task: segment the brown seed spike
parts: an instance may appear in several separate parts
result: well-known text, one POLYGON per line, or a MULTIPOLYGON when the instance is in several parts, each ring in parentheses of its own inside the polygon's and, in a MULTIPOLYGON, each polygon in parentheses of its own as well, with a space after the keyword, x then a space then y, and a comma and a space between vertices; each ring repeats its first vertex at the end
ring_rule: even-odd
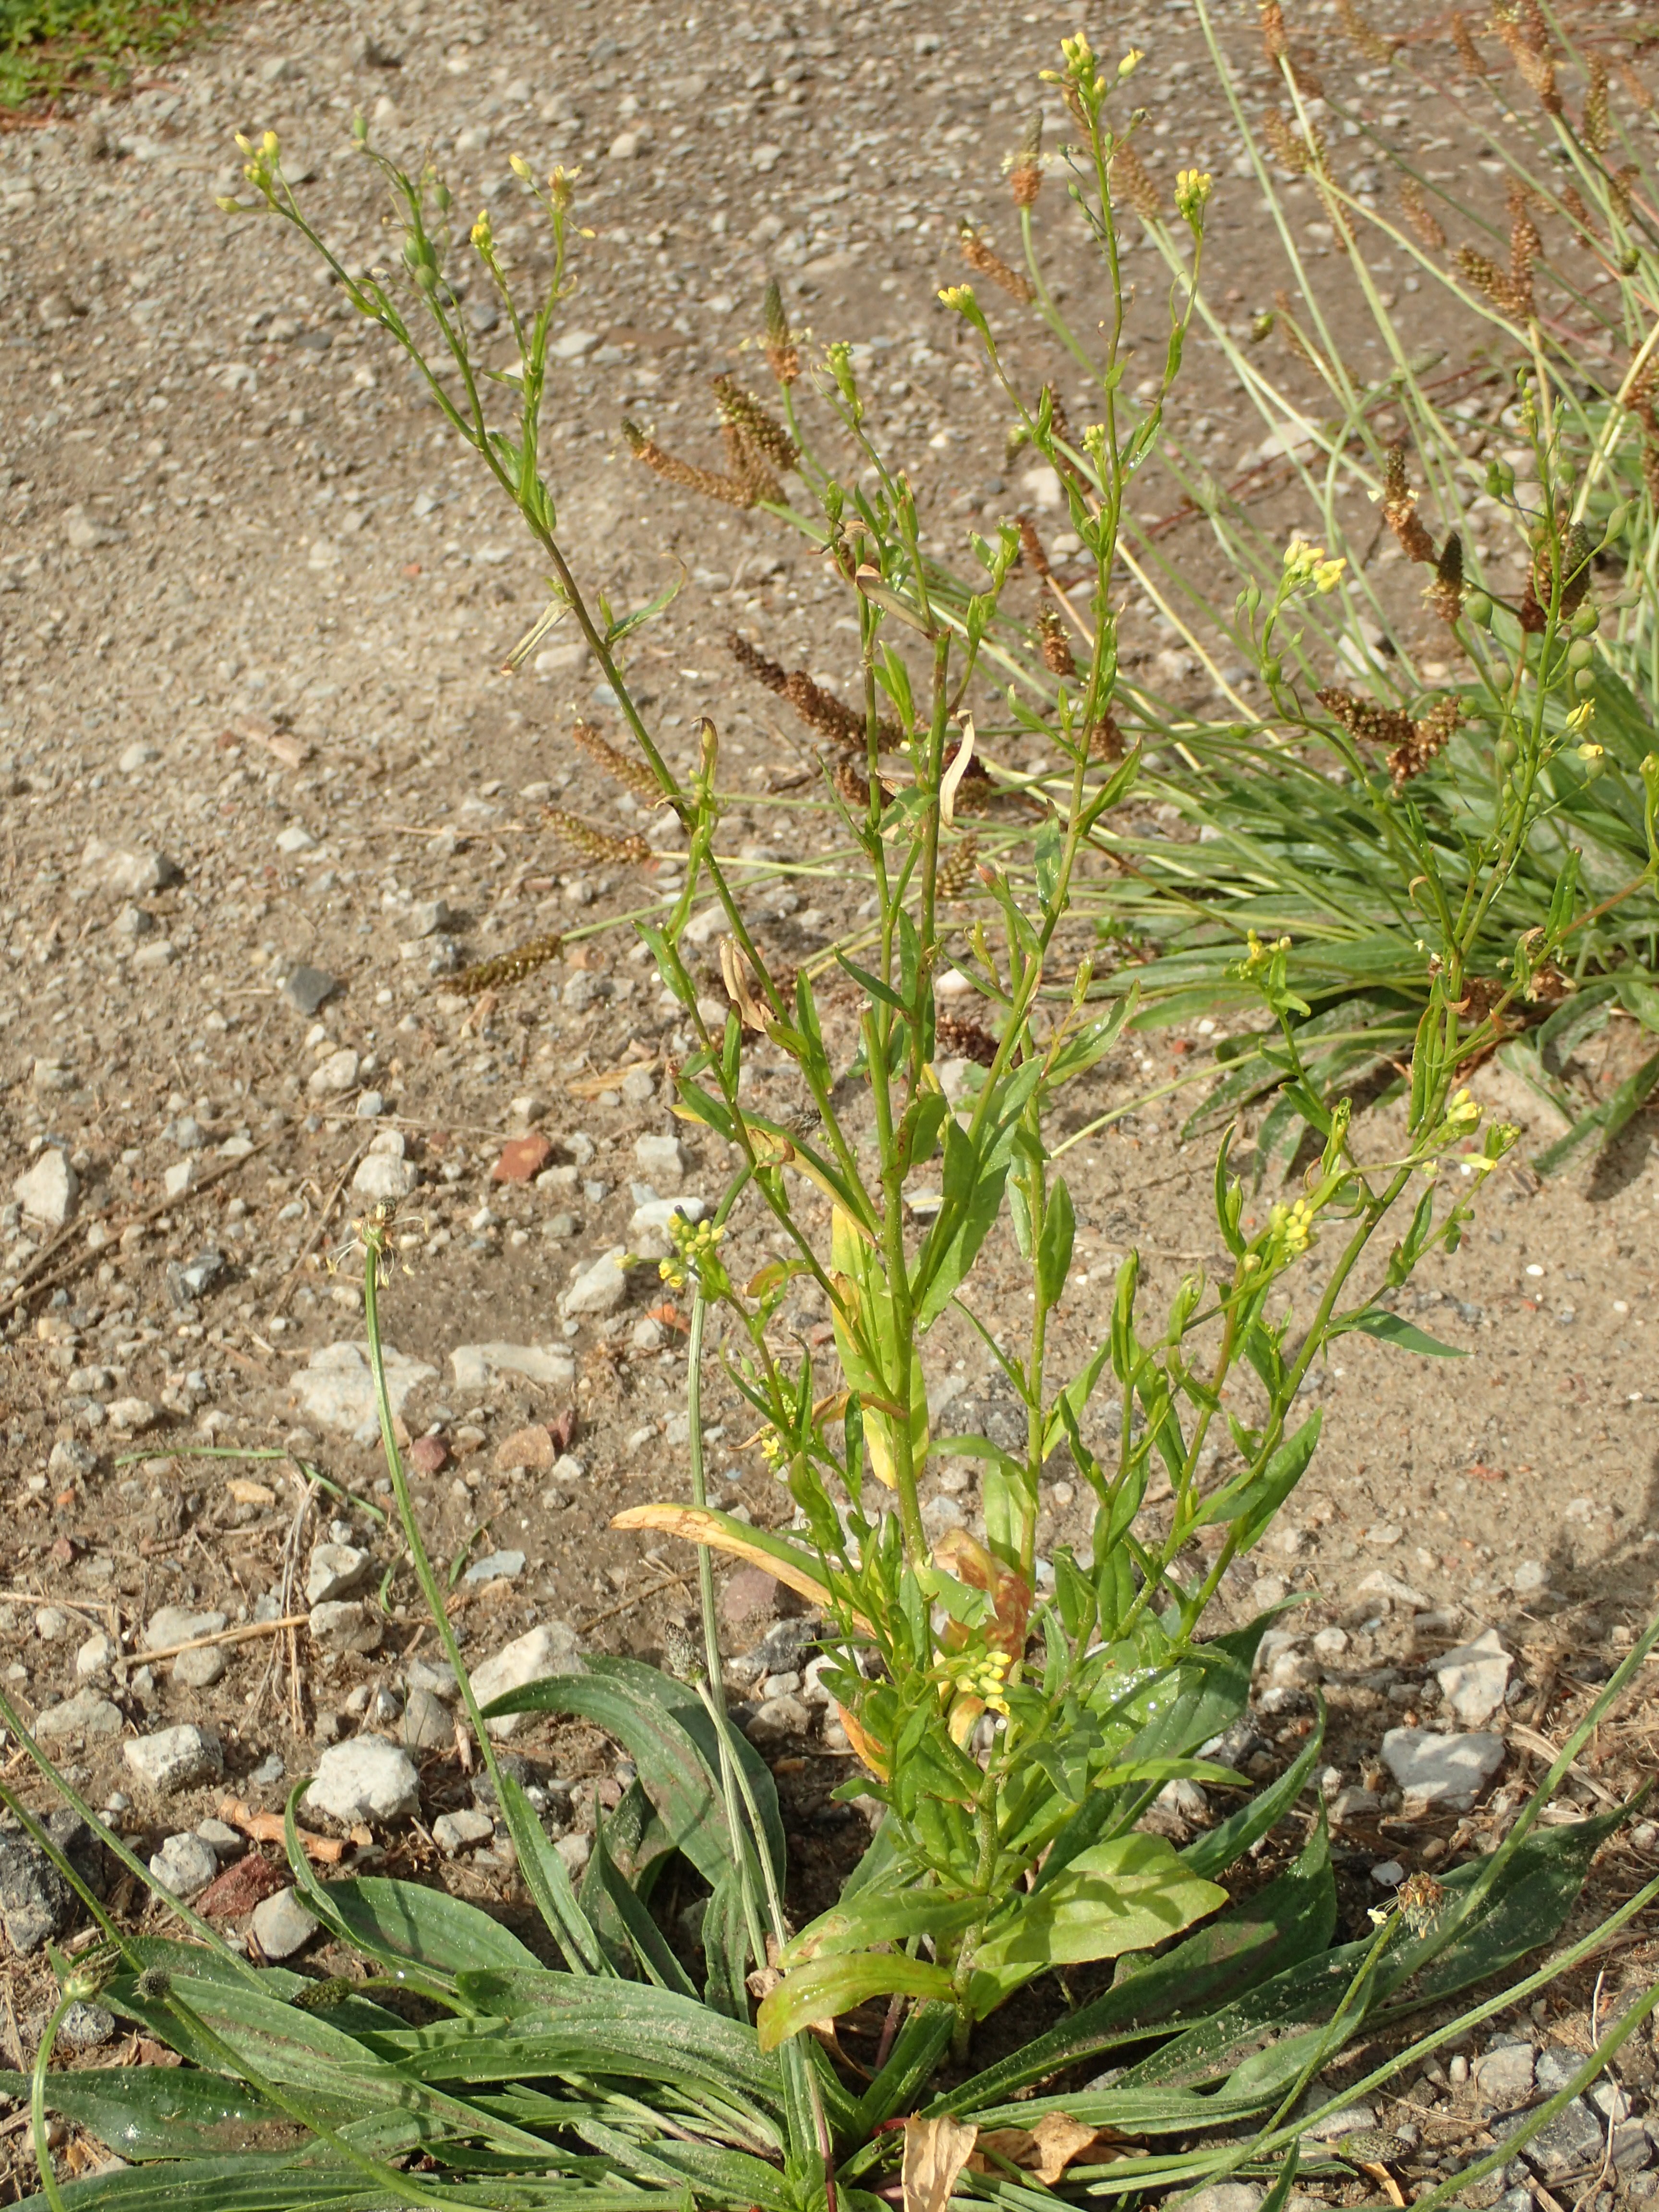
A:
POLYGON ((1449 625, 1455 623, 1462 612, 1464 588, 1462 537, 1455 531, 1449 535, 1437 561, 1435 579, 1425 587, 1424 597, 1435 613, 1449 625))
POLYGON ((1020 304, 1029 304, 1036 295, 1028 279, 998 256, 981 234, 964 220, 959 225, 959 241, 963 259, 975 272, 985 276, 1020 304))
POLYGON ((605 773, 617 780, 638 798, 653 801, 660 796, 659 786, 647 766, 611 744, 598 729, 579 720, 571 729, 571 743, 605 773))
POLYGON ((1423 772, 1443 750, 1464 716, 1462 702, 1452 696, 1438 702, 1427 716, 1412 721, 1407 736, 1389 756, 1389 764, 1396 788, 1423 772))
POLYGON ((1627 164, 1610 174, 1607 179, 1610 203, 1620 221, 1627 224, 1632 221, 1633 188, 1641 180, 1642 172, 1638 165, 1627 164))
POLYGON ((723 423, 721 434, 732 481, 743 489, 747 505, 782 505, 785 501, 784 489, 762 455, 732 422, 723 423))
POLYGON ((643 865, 655 858, 645 838, 636 833, 622 838, 598 829, 567 810, 550 806, 544 809, 544 818, 557 837, 584 857, 597 863, 643 865))
POLYGON ((1455 261, 1460 272, 1472 286, 1490 299, 1501 313, 1519 322, 1531 319, 1534 303, 1530 283, 1520 284, 1507 272, 1500 270, 1488 257, 1468 246, 1457 248, 1455 261))
POLYGON ((797 380, 799 374, 799 352, 791 333, 778 283, 769 279, 764 295, 765 350, 768 362, 778 381, 787 386, 797 380))
POLYGON ((1609 93, 1609 70, 1604 58, 1592 53, 1586 58, 1587 83, 1581 132, 1586 144, 1597 154, 1604 151, 1611 139, 1612 126, 1609 93))
POLYGON ((1412 227, 1424 244, 1434 251, 1443 250, 1447 241, 1445 231, 1434 213, 1420 183, 1415 178, 1407 177, 1401 180, 1399 190, 1401 204, 1412 227))
POLYGON ((978 840, 970 836, 961 839, 941 860, 936 877, 936 888, 939 897, 946 900, 960 899, 966 892, 976 878, 978 840))
POLYGON ((837 792, 850 808, 856 811, 867 810, 870 798, 870 786, 849 757, 838 762, 832 774, 832 781, 837 792))
POLYGON ((783 694, 801 720, 839 745, 850 747, 863 744, 866 733, 864 719, 839 699, 818 686, 805 670, 797 670, 787 675, 783 694))
POLYGON ((1618 65, 1620 82, 1630 96, 1644 112, 1650 111, 1655 104, 1654 94, 1637 72, 1626 64, 1622 62, 1618 65))
POLYGON ((1338 0, 1338 15, 1348 38, 1366 58, 1376 64, 1386 65, 1392 61, 1395 49, 1392 44, 1382 37, 1360 13, 1353 0, 1338 0))
POLYGON ((1023 552, 1025 559, 1038 576, 1047 580, 1052 574, 1050 565, 1032 517, 1022 514, 1018 519, 1023 552))
POLYGON ((787 689, 787 673, 781 665, 769 659, 738 633, 731 633, 727 639, 728 647, 740 666, 775 694, 781 696, 787 689))
POLYGON ((1040 634, 1042 658, 1050 672, 1060 678, 1075 678, 1077 670, 1070 643, 1060 617, 1054 610, 1046 605, 1039 608, 1036 618, 1040 634))
POLYGON ((799 452, 793 438, 764 409, 756 397, 743 388, 729 373, 714 378, 714 387, 723 419, 736 429, 742 440, 781 472, 794 468, 799 452))
POLYGON ((635 424, 624 419, 621 428, 635 457, 666 480, 729 505, 746 508, 756 503, 748 488, 741 483, 711 472, 664 452, 635 424))
POLYGON ((1280 0, 1260 0, 1260 21, 1264 56, 1270 64, 1276 63, 1287 54, 1288 41, 1280 0))
POLYGON ((1401 745, 1409 741, 1413 726, 1411 717, 1401 709, 1389 708, 1338 687, 1328 687, 1316 693, 1318 702, 1352 736, 1364 743, 1380 745, 1401 745))
POLYGON ((1264 117, 1264 128, 1282 170, 1295 174, 1304 173, 1309 167, 1310 158, 1307 143, 1281 112, 1271 111, 1264 117))
POLYGON ((939 1057, 965 1059, 988 1067, 994 1063, 998 1048, 995 1038, 973 1021, 941 1012, 935 1017, 935 1048, 939 1057))
POLYGON ((1109 708, 1093 724, 1089 731, 1088 747, 1090 757, 1108 764, 1120 763, 1124 757, 1125 741, 1122 730, 1109 708))
POLYGON ((1409 487, 1406 477, 1404 446, 1396 442, 1389 447, 1386 458, 1382 510, 1384 518, 1407 557, 1413 562, 1432 564, 1437 557, 1433 539, 1416 513, 1417 493, 1409 487))
POLYGON ((1470 76, 1481 77, 1488 74, 1486 65, 1475 44, 1466 16, 1460 11, 1454 11, 1451 18, 1453 40, 1464 70, 1470 76))
POLYGON ((477 995, 487 990, 496 990, 515 984, 558 957, 562 939, 557 933, 532 939, 509 952, 467 968, 455 979, 453 988, 468 995, 477 995))
POLYGON ((1127 139, 1120 144, 1110 163, 1109 175, 1114 194, 1121 194, 1148 226, 1153 225, 1160 219, 1161 207, 1158 189, 1132 143, 1127 139))

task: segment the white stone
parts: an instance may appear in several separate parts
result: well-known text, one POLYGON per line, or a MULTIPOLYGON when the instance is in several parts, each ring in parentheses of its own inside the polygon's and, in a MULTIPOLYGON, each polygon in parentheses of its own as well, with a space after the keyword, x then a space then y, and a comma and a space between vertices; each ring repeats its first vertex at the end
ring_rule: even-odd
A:
POLYGON ((171 1164, 164 1172, 163 1183, 165 1194, 170 1200, 177 1200, 186 1194, 193 1188, 197 1176, 197 1161, 188 1158, 171 1164))
POLYGON ((1519 1563, 1511 1577, 1511 1587, 1516 1595, 1532 1595, 1542 1591, 1547 1587, 1547 1571, 1541 1563, 1528 1560, 1519 1563))
POLYGON ((378 1649, 383 1631, 378 1613, 356 1599, 321 1602, 310 1609, 308 1629, 313 1643, 326 1651, 366 1655, 378 1649))
POLYGON ((499 1374, 516 1374, 550 1389, 569 1389, 576 1379, 574 1357, 563 1347, 547 1345, 523 1345, 496 1341, 456 1347, 450 1358, 455 1384, 463 1389, 483 1389, 499 1374))
POLYGON ((410 1195, 419 1184, 419 1172, 411 1163, 399 1158, 388 1157, 371 1150, 360 1164, 353 1178, 353 1192, 372 1201, 397 1202, 410 1195))
POLYGON ((349 1544, 326 1542, 315 1545, 310 1556, 306 1588, 307 1605, 313 1607, 329 1601, 346 1597, 359 1589, 374 1568, 373 1554, 349 1544))
POLYGON ((279 833, 275 842, 278 851, 285 854, 291 855, 315 848, 316 841, 302 825, 292 824, 279 833))
POLYGON ((148 1651, 167 1650, 199 1638, 218 1634, 227 1626, 228 1615, 219 1611, 196 1612, 184 1607, 164 1607, 151 1616, 141 1637, 142 1647, 148 1651))
POLYGON ((688 1162, 680 1141, 672 1135, 642 1134, 635 1141, 635 1161, 642 1178, 660 1188, 672 1188, 678 1186, 685 1173, 688 1162))
POLYGON ((343 1094, 354 1087, 357 1082, 360 1063, 358 1054, 349 1048, 342 1048, 330 1054, 319 1063, 310 1076, 307 1087, 313 1095, 320 1097, 343 1094))
POLYGON ((1402 1791, 1407 1817, 1436 1806, 1456 1811, 1468 1810, 1479 1792, 1501 1767, 1506 1749, 1502 1737, 1485 1732, 1443 1736, 1410 1728, 1391 1729, 1382 1737, 1382 1757, 1402 1791))
POLYGON ((1504 1706, 1513 1662, 1496 1628, 1489 1628, 1469 1644, 1447 1652, 1434 1670, 1440 1690, 1465 1728, 1482 1729, 1504 1706))
POLYGON ((327 1815, 349 1826, 362 1821, 390 1822, 418 1811, 418 1773, 408 1753, 386 1740, 371 1735, 329 1747, 323 1753, 316 1772, 301 1801, 308 1812, 327 1815))
POLYGON ((126 1765, 140 1780, 159 1795, 166 1796, 222 1775, 222 1756, 217 1742, 195 1724, 183 1724, 124 1743, 123 1753, 126 1765))
POLYGON ((592 1837, 586 1832, 573 1831, 558 1838, 554 1847, 564 1863, 567 1871, 573 1881, 579 1880, 585 1872, 592 1855, 592 1837))
POLYGON ((625 1247, 617 1246, 600 1255, 579 1276, 559 1300, 559 1313, 568 1318, 586 1316, 606 1316, 615 1311, 626 1300, 627 1278, 622 1263, 626 1255, 625 1247))
MULTIPOLYGON (((556 1620, 540 1625, 506 1646, 473 1671, 472 1686, 478 1705, 484 1707, 495 1698, 551 1674, 582 1671, 580 1641, 568 1624, 556 1620)), ((489 1719, 487 1723, 492 1737, 512 1736, 524 1722, 525 1715, 514 1714, 489 1719)))
POLYGON ((1184 2201, 1182 2212, 1259 2212, 1266 2192, 1254 2185, 1240 2182, 1219 2182, 1203 2187, 1184 2201))
POLYGON ((440 1817, 433 1825, 432 1834, 445 1856, 453 1857, 467 1848, 492 1838, 495 1825, 489 1815, 475 1809, 462 1809, 440 1817))
POLYGON ((177 863, 164 853, 149 850, 130 851, 112 847, 96 839, 89 839, 82 851, 80 866, 95 874, 102 887, 129 898, 159 890, 179 880, 183 872, 177 863))
POLYGON ((1355 1586, 1353 1594, 1356 1598, 1378 1598, 1411 1608, 1414 1613, 1433 1610, 1433 1601, 1389 1573, 1378 1570, 1363 1577, 1355 1586))
POLYGON ((118 1650, 113 1640, 106 1632, 100 1631, 88 1637, 76 1650, 76 1675, 82 1680, 103 1672, 112 1665, 118 1655, 118 1650))
POLYGON ((227 1660, 222 1646, 205 1645, 180 1654, 173 1665, 172 1679, 175 1685, 187 1689, 202 1690, 211 1686, 221 1680, 227 1670, 227 1660))
POLYGON ((149 1861, 150 1874, 162 1887, 179 1898, 188 1899, 201 1892, 216 1878, 219 1869, 216 1855, 207 1843, 192 1832, 185 1832, 169 1836, 149 1861))
POLYGON ((316 1932, 319 1923, 300 1902, 295 1891, 289 1887, 262 1900, 252 1914, 252 1934, 266 1958, 277 1962, 295 1954, 316 1932))
POLYGON ((157 1408, 149 1401, 137 1397, 124 1397, 113 1401, 106 1408, 106 1419, 113 1429, 127 1433, 138 1433, 153 1426, 159 1418, 157 1408))
POLYGON ((552 356, 567 361, 579 359, 597 349, 602 341, 599 333, 580 329, 572 329, 563 333, 549 345, 548 351, 552 356))
POLYGON ((12 1194, 27 1218, 52 1230, 62 1227, 72 1218, 77 1206, 79 1190, 78 1179, 65 1157, 54 1146, 45 1148, 31 1168, 13 1181, 12 1194))
MULTIPOLYGON (((292 1388, 307 1419, 330 1429, 350 1434, 356 1442, 371 1443, 379 1433, 374 1383, 366 1345, 346 1340, 314 1350, 307 1369, 292 1376, 292 1388)), ((389 1345, 383 1346, 382 1357, 389 1401, 395 1416, 417 1386, 435 1377, 436 1370, 428 1364, 405 1358, 389 1345)))
POLYGON ((1534 2053, 1530 2043, 1513 2042, 1501 2045, 1475 2060, 1474 2069, 1475 2086, 1483 2100, 1502 2111, 1512 2110, 1527 2102, 1534 2087, 1534 2053))
POLYGON ((213 1850, 221 1862, 234 1860, 244 1856, 248 1847, 248 1838, 241 1832, 216 1818, 210 1817, 198 1823, 195 1832, 213 1850))
POLYGON ((40 1741, 80 1735, 104 1737, 119 1735, 125 1723, 118 1706, 89 1686, 58 1705, 42 1708, 34 1722, 33 1733, 40 1741))

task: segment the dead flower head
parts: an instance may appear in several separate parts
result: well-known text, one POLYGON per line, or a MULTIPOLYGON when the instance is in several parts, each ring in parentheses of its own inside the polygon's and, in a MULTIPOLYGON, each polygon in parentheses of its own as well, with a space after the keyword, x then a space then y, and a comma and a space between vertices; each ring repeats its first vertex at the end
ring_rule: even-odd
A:
POLYGON ((1033 288, 1026 277, 1006 263, 994 250, 983 236, 964 220, 959 225, 959 241, 963 259, 975 271, 989 278, 1018 303, 1029 304, 1035 295, 1033 288))
POLYGON ((465 969, 454 981, 453 988, 471 997, 514 985, 560 956, 562 940, 557 932, 530 939, 512 951, 465 969))
POLYGON ((788 386, 799 379, 799 350, 791 331, 776 279, 769 282, 764 296, 765 352, 769 365, 780 383, 788 386))

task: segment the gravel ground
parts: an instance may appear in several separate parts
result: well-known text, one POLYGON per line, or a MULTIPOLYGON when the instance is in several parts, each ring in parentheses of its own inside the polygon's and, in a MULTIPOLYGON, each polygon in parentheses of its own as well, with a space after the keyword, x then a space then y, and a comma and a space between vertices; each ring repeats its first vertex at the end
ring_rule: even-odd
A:
MULTIPOLYGON (((475 1660, 534 1632, 659 1657, 691 1613, 687 1557, 606 1527, 618 1508, 683 1487, 683 1325, 650 1268, 618 1277, 605 1255, 641 1248, 637 1208, 678 1194, 714 1200, 724 1167, 667 1110, 665 1073, 687 1048, 624 918, 671 889, 674 841, 567 742, 573 713, 611 725, 580 652, 555 637, 531 672, 498 672, 541 601, 513 516, 491 498, 406 370, 323 283, 286 231, 231 220, 213 202, 240 182, 232 134, 270 126, 301 193, 349 263, 376 252, 381 206, 347 127, 356 108, 399 160, 430 146, 528 276, 541 264, 507 155, 579 163, 593 236, 562 326, 550 473, 577 573, 623 603, 689 580, 632 663, 671 757, 688 757, 696 716, 713 714, 733 810, 726 821, 764 920, 786 960, 818 948, 852 918, 854 898, 817 818, 792 795, 804 734, 732 663, 733 629, 789 665, 854 683, 851 628, 830 583, 780 525, 712 507, 638 469, 618 425, 635 416, 662 444, 715 461, 708 377, 749 373, 743 350, 769 273, 817 337, 851 335, 941 550, 1042 485, 1005 481, 1001 421, 935 291, 961 274, 955 226, 1015 242, 999 167, 1073 10, 1000 11, 994 18, 936 1, 661 15, 629 1, 234 10, 219 36, 118 100, 0 136, 0 1413, 12 1551, 0 1591, 0 1679, 97 1803, 157 1850, 229 1802, 252 1820, 325 1748, 405 1738, 419 1770, 420 1821, 368 1810, 333 1826, 349 1856, 516 1896, 510 1856, 472 1822, 473 1790, 383 1520, 350 1222, 375 1196, 397 1197, 400 1267, 382 1302, 434 1555, 453 1565, 459 1625, 475 1660), (550 799, 624 833, 648 830, 645 869, 578 862, 545 832, 550 799), (560 928, 564 957, 483 1003, 452 987, 467 963, 560 928), (201 1732, 189 1779, 152 1787, 134 1749, 180 1727, 201 1732), (363 1555, 331 1581, 314 1547, 363 1555)), ((1257 1728, 1242 1753, 1272 1771, 1310 1727, 1315 1683, 1333 1712, 1327 1793, 1358 1898, 1487 1835, 1641 1624, 1659 1565, 1652 1406, 1659 1399, 1650 1121, 1593 1169, 1541 1186, 1524 1165, 1505 1171, 1458 1255, 1423 1269, 1402 1308, 1468 1357, 1457 1362, 1352 1340, 1317 1381, 1326 1442, 1290 1516, 1226 1601, 1240 1614, 1287 1588, 1310 1594, 1267 1659, 1257 1728), (1400 1799, 1411 1747, 1385 1731, 1493 1741, 1480 1809, 1400 1799)), ((1072 1154, 1080 1271, 1060 1333, 1079 1358, 1139 1243, 1154 1301, 1216 1245, 1202 1141, 1182 1145, 1188 1093, 1116 1121, 1072 1154)), ((1237 151, 1182 7, 1117 13, 1098 42, 1146 47, 1151 163, 1221 175, 1210 277, 1243 318, 1272 303, 1276 270, 1250 186, 1231 173, 1237 151)), ((779 1715, 803 1869, 834 1869, 847 1765, 810 1702, 779 1715)), ((1182 427, 1224 471, 1254 468, 1263 428, 1217 355, 1194 348, 1182 427)), ((526 1732, 550 1818, 574 1839, 615 1774, 597 1737, 556 1728, 526 1732)), ((1209 1063, 1204 1025, 1127 1043, 1091 1079, 1082 1121, 1209 1063)), ((993 1433, 1006 1418, 981 1353, 943 1322, 931 1342, 936 1426, 993 1433)), ((758 1522, 787 1518, 736 1401, 713 1383, 707 1431, 719 1493, 758 1522)), ((1490 190, 1464 125, 1390 88, 1376 106, 1391 137, 1490 190)), ((1574 1802, 1595 1802, 1646 1759, 1641 1714, 1588 1759, 1574 1802)), ((1197 668, 1144 611, 1128 638, 1178 696, 1204 696, 1197 668)), ((1057 187, 1040 204, 1074 312, 1089 276, 1057 187)), ((1148 250, 1131 254, 1138 342, 1161 351, 1164 289, 1148 250)), ((775 1593, 734 1577, 724 1602, 735 1650, 775 1611, 775 1593)), ((972 1520, 970 1465, 944 1457, 929 1514, 972 1520)), ((1086 1529, 1083 1501, 1063 1480, 1048 1490, 1045 1544, 1086 1529)), ((1553 1134, 1531 1097, 1476 1084, 1540 1147, 1553 1134)), ((1626 1073, 1632 1048, 1617 1030, 1577 1073, 1588 1087, 1626 1073)), ((762 1696, 809 1693, 787 1633, 762 1696)), ((1397 312, 1414 343, 1439 313, 1401 279, 1397 312)), ((465 308, 492 362, 511 354, 480 294, 465 308)), ((785 1064, 755 1055, 757 1096, 791 1103, 785 1064)), ((1011 1249, 992 1250, 987 1304, 1018 1292, 1011 1249)), ((738 1261, 763 1258, 763 1222, 740 1215, 738 1261)), ((828 1000, 832 1049, 853 1032, 852 997, 828 1000)), ((1655 1836, 1640 1829, 1620 1865, 1653 1869, 1655 1836)), ((1048 357, 1039 335, 1008 341, 1019 369, 1048 357)), ((40 1993, 21 1963, 15 2007, 27 2024, 40 1993)), ((1202 577, 1195 531, 1170 543, 1202 577)))

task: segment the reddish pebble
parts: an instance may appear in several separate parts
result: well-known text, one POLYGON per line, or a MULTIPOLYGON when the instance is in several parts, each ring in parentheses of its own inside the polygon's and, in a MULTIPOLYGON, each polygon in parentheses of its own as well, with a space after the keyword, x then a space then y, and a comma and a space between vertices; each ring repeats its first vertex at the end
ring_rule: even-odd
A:
POLYGON ((289 1886, 289 1876, 260 1852, 250 1851, 218 1876, 195 1900, 196 1911, 207 1918, 234 1918, 249 1912, 266 1898, 289 1886))
POLYGON ((435 1475, 446 1466, 450 1455, 447 1447, 441 1437, 428 1435, 418 1438, 409 1447, 408 1458, 415 1471, 423 1475, 435 1475))
POLYGON ((492 1181, 527 1183, 547 1164, 554 1148, 545 1134, 534 1130, 524 1137, 512 1140, 505 1146, 492 1171, 492 1181))

